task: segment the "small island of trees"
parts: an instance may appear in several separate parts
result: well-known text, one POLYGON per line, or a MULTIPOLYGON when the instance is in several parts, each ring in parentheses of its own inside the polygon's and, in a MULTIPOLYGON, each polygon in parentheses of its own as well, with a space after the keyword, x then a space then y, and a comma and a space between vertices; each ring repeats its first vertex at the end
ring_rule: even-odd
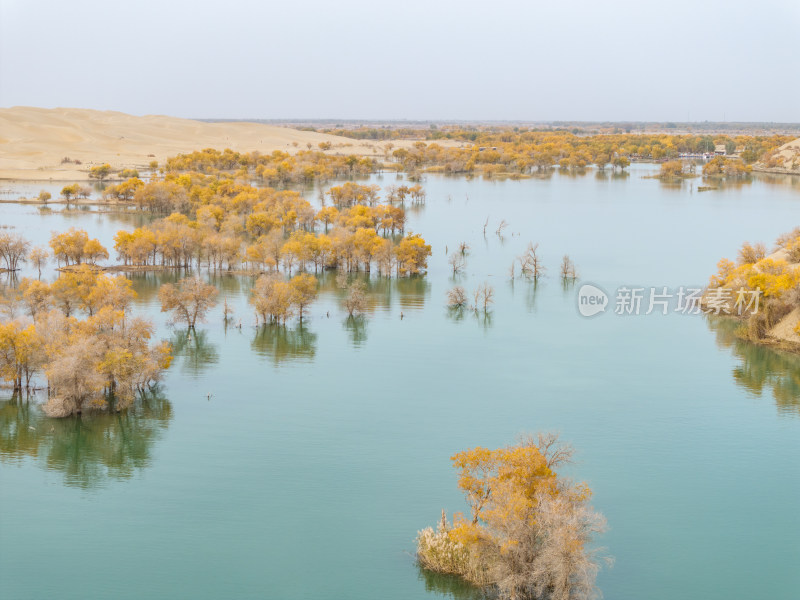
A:
POLYGON ((135 295, 128 279, 123 276, 113 277, 97 272, 85 264, 75 270, 62 273, 52 284, 23 277, 15 290, 3 298, 5 313, 12 316, 0 323, 0 377, 12 384, 15 391, 43 388, 48 392, 44 410, 48 416, 61 417, 79 413, 88 409, 125 409, 135 401, 137 395, 144 392, 159 380, 162 372, 171 363, 171 350, 168 342, 152 343, 153 325, 145 319, 130 316, 128 312, 135 295))
POLYGON ((517 600, 530 599, 570 600, 596 597, 595 579, 602 561, 609 561, 591 546, 595 536, 605 530, 605 519, 588 504, 592 492, 585 484, 573 483, 557 475, 555 469, 571 461, 572 449, 559 443, 555 435, 540 435, 535 438, 524 438, 516 445, 495 450, 478 447, 455 454, 451 459, 459 474, 458 485, 465 495, 469 508, 469 515, 456 513, 451 524, 443 510, 437 529, 429 527, 419 532, 417 539, 417 559, 423 569, 457 577, 500 598, 517 600))

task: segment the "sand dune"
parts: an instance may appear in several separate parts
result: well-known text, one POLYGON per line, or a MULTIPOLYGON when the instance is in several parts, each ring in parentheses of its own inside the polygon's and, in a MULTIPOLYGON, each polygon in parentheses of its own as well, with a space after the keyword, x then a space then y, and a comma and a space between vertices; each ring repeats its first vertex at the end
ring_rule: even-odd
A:
POLYGON ((353 140, 347 138, 256 123, 210 123, 165 116, 134 116, 119 112, 64 108, 48 109, 28 107, 0 108, 0 179, 56 179, 63 180, 86 179, 89 166, 108 162, 115 168, 131 167, 143 168, 152 160, 164 161, 175 154, 211 147, 219 149, 230 148, 237 151, 259 151, 268 153, 277 149, 293 152, 327 141, 333 144, 331 153, 372 155, 383 153, 383 144, 353 140), (81 165, 62 163, 64 157, 82 161, 81 165))
POLYGON ((783 173, 800 174, 800 139, 796 139, 784 145, 777 149, 774 155, 779 159, 779 166, 768 167, 762 163, 756 163, 754 170, 778 173, 783 173))
MULTIPOLYGON (((800 337, 795 330, 800 320, 800 308, 795 308, 778 322, 772 329, 767 332, 769 336, 778 340, 787 341, 796 344, 800 344, 800 337)), ((795 269, 800 268, 800 263, 794 263, 790 260, 788 251, 785 249, 779 249, 768 256, 770 259, 778 261, 782 260, 786 262, 795 269)), ((795 143, 800 142, 798 139, 795 143)))

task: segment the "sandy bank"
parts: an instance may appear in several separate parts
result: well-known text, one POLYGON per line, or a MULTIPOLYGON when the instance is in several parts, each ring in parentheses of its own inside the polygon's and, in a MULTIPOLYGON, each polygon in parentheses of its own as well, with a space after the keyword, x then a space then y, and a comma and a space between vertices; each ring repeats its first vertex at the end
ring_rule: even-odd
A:
MULTIPOLYGON (((0 179, 77 181, 88 179, 88 169, 94 165, 108 163, 115 169, 126 168, 145 169, 153 159, 162 164, 171 156, 204 148, 231 149, 242 152, 257 151, 265 153, 281 150, 291 153, 311 148, 318 151, 320 143, 327 142, 332 145, 327 153, 384 156, 386 145, 382 142, 364 141, 264 124, 240 122, 211 123, 166 116, 135 116, 119 112, 64 108, 48 109, 29 107, 0 108, 0 179), (67 157, 82 164, 61 162, 67 157)), ((392 141, 394 147, 410 147, 414 141, 392 141)))
MULTIPOLYGON (((771 328, 767 332, 764 338, 755 343, 771 346, 790 351, 800 353, 800 337, 794 329, 800 324, 800 307, 797 307, 787 314, 771 328)), ((791 267, 800 268, 800 263, 789 262, 787 249, 779 249, 766 257, 777 261, 786 261, 791 267)), ((746 326, 747 320, 734 315, 735 309, 733 303, 736 296, 736 290, 731 289, 731 300, 727 303, 729 314, 728 318, 738 319, 746 326)), ((700 304, 707 308, 708 289, 706 291, 700 304)), ((763 300, 759 310, 763 310, 763 300)))
POLYGON ((769 166, 764 163, 760 162, 753 165, 753 171, 780 174, 800 174, 800 139, 796 139, 778 148, 771 158, 776 161, 769 166))

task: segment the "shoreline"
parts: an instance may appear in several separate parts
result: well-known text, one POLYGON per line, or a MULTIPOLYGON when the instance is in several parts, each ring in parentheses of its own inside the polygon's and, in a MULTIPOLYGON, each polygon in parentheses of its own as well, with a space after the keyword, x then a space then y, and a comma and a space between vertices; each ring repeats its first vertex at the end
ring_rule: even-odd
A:
POLYGON ((794 170, 778 167, 769 168, 765 167, 759 167, 753 166, 752 171, 754 172, 784 175, 800 175, 800 170, 794 170))
MULTIPOLYGON (((765 337, 755 340, 749 337, 740 335, 738 332, 734 332, 736 338, 752 344, 790 353, 800 355, 800 342, 785 335, 780 331, 775 331, 788 327, 791 333, 794 325, 800 323, 800 319, 793 310, 768 331, 765 337)), ((733 320, 741 326, 747 327, 747 320, 738 316, 729 314, 712 315, 716 317, 733 320)))
POLYGON ((74 272, 81 267, 87 266, 92 270, 96 272, 106 272, 110 273, 131 272, 164 271, 181 269, 185 269, 188 267, 173 265, 115 265, 103 266, 90 263, 81 263, 77 265, 71 265, 56 267, 55 271, 62 272, 74 272))
POLYGON ((110 207, 118 207, 122 208, 135 207, 134 202, 121 202, 117 200, 106 201, 87 199, 72 200, 68 201, 61 199, 49 200, 45 203, 37 198, 20 198, 16 199, 0 199, 0 204, 14 204, 37 205, 47 208, 51 205, 65 206, 69 208, 71 206, 87 206, 110 207))

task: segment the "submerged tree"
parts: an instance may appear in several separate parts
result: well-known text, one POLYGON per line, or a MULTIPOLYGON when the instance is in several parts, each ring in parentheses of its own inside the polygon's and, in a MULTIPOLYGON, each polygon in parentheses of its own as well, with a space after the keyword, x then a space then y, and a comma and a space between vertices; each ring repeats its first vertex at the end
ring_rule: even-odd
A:
POLYGON ((49 259, 50 255, 49 251, 44 246, 36 246, 31 249, 28 256, 28 260, 37 268, 38 276, 41 277, 41 273, 42 267, 46 265, 49 259))
POLYGON ((309 274, 300 274, 287 281, 275 273, 260 276, 256 281, 251 291, 250 302, 254 307, 258 319, 265 323, 269 322, 284 323, 292 316, 297 313, 301 322, 307 308, 316 298, 318 294, 316 278, 309 274))
POLYGON ((520 270, 523 275, 530 278, 537 279, 543 275, 546 269, 542 263, 541 259, 538 254, 538 250, 539 244, 529 243, 525 252, 518 258, 520 265, 520 270))
POLYGON ((234 313, 234 311, 228 303, 227 296, 225 296, 223 303, 223 322, 227 325, 228 321, 231 320, 234 313))
POLYGON ((160 288, 158 293, 162 312, 172 311, 172 323, 185 323, 189 329, 194 329, 196 322, 204 320, 206 314, 216 303, 217 290, 215 286, 206 283, 195 277, 189 277, 181 280, 177 285, 165 284, 160 288))
POLYGON ((355 281, 349 286, 347 295, 343 301, 343 306, 350 317, 361 314, 367 309, 367 301, 365 293, 366 289, 366 285, 361 281, 355 281))
POLYGON ((19 268, 19 264, 25 261, 31 244, 21 235, 14 233, 5 233, 0 233, 0 257, 5 263, 7 271, 15 271, 19 268))
POLYGON ((468 301, 465 289, 461 286, 456 286, 447 291, 447 304, 450 309, 460 309, 466 306, 468 301))
POLYGON ((267 322, 284 323, 293 315, 294 308, 295 292, 289 282, 282 280, 280 276, 273 274, 260 276, 256 281, 251 293, 250 301, 253 305, 257 316, 266 324, 267 322))
POLYGON ((464 254, 460 252, 454 252, 449 256, 448 262, 452 268, 453 272, 453 276, 460 272, 465 268, 466 264, 466 259, 464 254))
POLYGON ((51 296, 51 286, 39 280, 32 280, 27 278, 23 278, 18 287, 22 301, 28 314, 35 322, 38 315, 47 312, 51 307, 52 301, 51 296))
POLYGON ((32 325, 26 327, 17 321, 12 321, 0 324, 0 378, 11 382, 15 391, 29 388, 32 377, 41 366, 44 361, 44 353, 41 336, 37 334, 36 328, 32 325))
POLYGON ((561 262, 560 271, 562 279, 566 280, 571 279, 576 280, 577 276, 576 268, 574 262, 570 259, 568 255, 564 255, 561 262))
POLYGON ((477 287, 473 294, 474 302, 474 310, 476 311, 483 310, 484 314, 488 312, 490 305, 494 303, 494 288, 490 286, 486 281, 477 287))
POLYGON ((161 372, 169 366, 171 359, 169 343, 151 345, 152 324, 139 318, 126 318, 124 311, 105 303, 95 315, 82 320, 68 316, 57 310, 48 310, 43 297, 47 285, 39 281, 23 280, 25 300, 36 323, 27 325, 15 319, 0 325, 0 377, 12 383, 15 390, 30 390, 34 379, 43 374, 47 382, 48 398, 43 408, 47 416, 62 417, 78 413, 87 408, 107 408, 111 403, 116 410, 125 409, 133 403, 137 394, 143 392, 159 379, 161 372))
POLYGON ((62 261, 67 265, 74 264, 81 264, 85 259, 92 263, 101 258, 108 258, 108 252, 97 239, 90 239, 86 231, 74 227, 60 234, 53 232, 49 244, 58 263, 62 261))
POLYGON ((316 299, 318 293, 317 288, 317 279, 312 275, 304 273, 292 278, 289 283, 292 289, 292 299, 293 303, 297 308, 299 319, 302 322, 305 309, 316 299))
POLYGON ((395 248, 395 253, 397 261, 397 268, 400 275, 418 274, 427 268, 427 259, 432 253, 431 246, 418 234, 410 234, 402 240, 395 248))

